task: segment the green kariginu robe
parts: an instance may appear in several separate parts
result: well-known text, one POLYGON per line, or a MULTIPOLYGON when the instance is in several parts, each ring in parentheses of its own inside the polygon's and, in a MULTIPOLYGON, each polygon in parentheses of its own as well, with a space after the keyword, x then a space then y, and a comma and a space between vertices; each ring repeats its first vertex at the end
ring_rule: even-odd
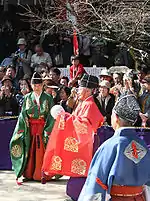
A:
POLYGON ((38 107, 38 105, 35 98, 34 93, 33 91, 25 96, 24 103, 15 128, 12 138, 10 142, 10 152, 13 168, 18 179, 22 175, 25 169, 27 162, 30 146, 30 135, 29 118, 37 119, 42 118, 44 118, 45 122, 45 123, 42 136, 43 138, 43 142, 46 148, 46 145, 48 141, 48 137, 52 130, 54 124, 54 120, 51 115, 50 111, 53 105, 53 101, 52 96, 49 95, 43 92, 42 93, 39 100, 40 104, 38 107))

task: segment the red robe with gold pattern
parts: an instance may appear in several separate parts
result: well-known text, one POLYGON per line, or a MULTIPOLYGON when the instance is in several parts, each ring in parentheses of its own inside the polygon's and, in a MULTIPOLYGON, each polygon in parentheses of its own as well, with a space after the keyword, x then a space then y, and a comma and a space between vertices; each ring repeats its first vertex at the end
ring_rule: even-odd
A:
POLYGON ((62 113, 58 117, 56 121, 47 146, 43 162, 43 171, 47 174, 51 176, 57 174, 69 176, 74 177, 82 177, 87 176, 88 171, 92 157, 93 147, 94 133, 96 133, 98 127, 100 127, 103 123, 104 119, 98 108, 95 103, 93 97, 91 96, 84 101, 77 107, 75 111, 72 115, 68 113, 62 113))

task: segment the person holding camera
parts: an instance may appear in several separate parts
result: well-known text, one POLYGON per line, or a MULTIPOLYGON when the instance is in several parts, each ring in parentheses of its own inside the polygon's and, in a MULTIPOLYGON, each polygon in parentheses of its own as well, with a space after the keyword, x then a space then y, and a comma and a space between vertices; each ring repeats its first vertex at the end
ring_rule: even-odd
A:
POLYGON ((0 116, 17 116, 18 114, 18 106, 15 96, 15 92, 13 87, 12 80, 9 76, 4 76, 2 80, 2 86, 0 92, 0 116))
POLYGON ((19 39, 17 44, 19 49, 15 52, 15 54, 13 58, 13 63, 16 68, 16 77, 18 80, 22 79, 25 74, 29 75, 30 77, 32 73, 31 71, 31 67, 30 66, 32 53, 30 49, 29 51, 27 48, 27 44, 24 38, 21 38, 19 39))

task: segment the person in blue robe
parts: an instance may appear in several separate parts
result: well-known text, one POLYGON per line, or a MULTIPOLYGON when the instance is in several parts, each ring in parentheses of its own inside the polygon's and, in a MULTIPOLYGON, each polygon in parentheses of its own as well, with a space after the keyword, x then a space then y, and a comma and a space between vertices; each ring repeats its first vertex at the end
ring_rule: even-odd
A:
POLYGON ((87 179, 79 197, 78 201, 103 201, 107 200, 116 201, 145 201, 144 192, 144 185, 150 186, 150 170, 149 166, 150 162, 150 152, 145 142, 137 136, 136 130, 132 127, 137 119, 140 111, 140 109, 135 97, 131 94, 120 98, 117 102, 113 109, 112 116, 112 125, 115 131, 114 135, 109 139, 103 143, 97 151, 92 161, 89 171, 87 179))

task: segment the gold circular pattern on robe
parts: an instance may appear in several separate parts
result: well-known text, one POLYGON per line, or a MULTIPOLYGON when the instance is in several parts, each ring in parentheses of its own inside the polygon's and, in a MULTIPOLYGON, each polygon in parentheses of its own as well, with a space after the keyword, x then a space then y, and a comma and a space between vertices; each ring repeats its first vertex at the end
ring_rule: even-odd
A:
POLYGON ((21 157, 22 153, 22 149, 20 145, 14 145, 11 150, 11 154, 16 158, 21 157))
POLYGON ((71 172, 79 175, 85 175, 86 171, 86 167, 87 165, 85 161, 81 159, 76 159, 72 161, 71 170, 71 172))
POLYGON ((50 170, 61 170, 62 168, 62 159, 58 156, 53 156, 52 159, 50 170))

